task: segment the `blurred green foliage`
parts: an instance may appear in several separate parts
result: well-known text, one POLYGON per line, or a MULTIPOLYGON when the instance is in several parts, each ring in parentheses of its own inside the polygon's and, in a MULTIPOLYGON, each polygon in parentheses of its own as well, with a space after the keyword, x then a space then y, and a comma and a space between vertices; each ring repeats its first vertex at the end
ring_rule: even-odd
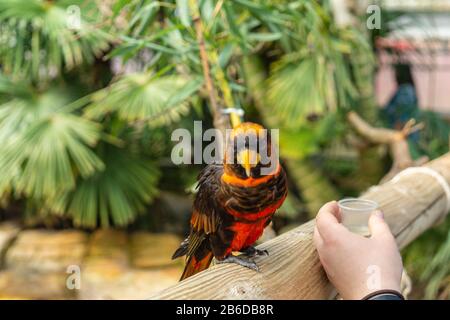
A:
MULTIPOLYGON (((50 216, 69 217, 76 226, 92 228, 98 226, 126 226, 158 195, 158 190, 171 187, 162 171, 167 171, 171 129, 199 117, 209 119, 209 114, 204 112, 207 102, 194 20, 198 15, 201 20, 213 81, 218 91, 219 103, 226 106, 240 106, 252 113, 251 101, 253 97, 248 80, 253 75, 244 73, 243 59, 256 56, 263 61, 267 91, 265 109, 274 125, 282 129, 281 140, 283 153, 287 158, 302 159, 318 152, 329 139, 335 111, 350 107, 350 99, 357 99, 358 91, 353 79, 350 56, 363 48, 370 57, 370 46, 356 28, 339 28, 334 24, 329 6, 321 1, 250 1, 244 0, 222 1, 151 1, 147 0, 83 1, 5 0, 0 3, 0 63, 1 67, 0 84, 0 193, 3 205, 18 200, 22 202, 28 223, 38 223, 50 216), (309 124, 308 116, 329 114, 322 120, 309 124)), ((188 187, 194 182, 190 179, 171 183, 188 187)), ((187 168, 173 168, 181 172, 187 168)))
MULTIPOLYGON (((90 228, 113 226, 124 227, 137 220, 161 194, 168 190, 183 194, 194 185, 198 166, 174 166, 170 160, 172 130, 181 127, 192 130, 193 120, 204 119, 204 127, 212 125, 208 97, 205 89, 195 21, 200 19, 213 81, 220 106, 244 108, 247 120, 261 122, 268 127, 280 128, 281 153, 289 174, 290 195, 279 215, 289 223, 297 223, 315 214, 318 206, 326 200, 361 191, 376 180, 385 166, 377 152, 358 153, 348 140, 349 129, 344 116, 350 110, 355 110, 373 123, 378 120, 372 82, 375 63, 370 37, 356 26, 339 27, 334 20, 329 1, 315 0, 198 0, 172 0, 164 1, 142 0, 0 0, 0 204, 6 209, 12 204, 21 206, 25 223, 34 225, 60 218, 70 220, 75 227, 90 228)), ((426 124, 419 143, 411 147, 413 154, 434 157, 448 151, 449 126, 433 113, 422 113, 419 120, 426 124)), ((437 254, 430 266, 419 271, 425 276, 440 274, 430 283, 429 296, 437 295, 435 289, 448 275, 448 239, 439 252, 427 246, 444 243, 442 233, 408 252, 408 257, 437 254)))

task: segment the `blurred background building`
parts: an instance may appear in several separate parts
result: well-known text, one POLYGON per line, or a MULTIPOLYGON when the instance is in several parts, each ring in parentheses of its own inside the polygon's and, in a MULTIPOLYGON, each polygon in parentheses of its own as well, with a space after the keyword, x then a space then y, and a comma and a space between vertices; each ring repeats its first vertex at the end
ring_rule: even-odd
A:
POLYGON ((450 0, 431 0, 427 1, 411 0, 391 0, 382 2, 385 14, 390 16, 387 22, 390 31, 375 42, 378 52, 379 68, 376 77, 376 92, 379 105, 386 105, 396 89, 394 65, 400 63, 410 65, 417 92, 420 109, 435 111, 450 119, 450 0))

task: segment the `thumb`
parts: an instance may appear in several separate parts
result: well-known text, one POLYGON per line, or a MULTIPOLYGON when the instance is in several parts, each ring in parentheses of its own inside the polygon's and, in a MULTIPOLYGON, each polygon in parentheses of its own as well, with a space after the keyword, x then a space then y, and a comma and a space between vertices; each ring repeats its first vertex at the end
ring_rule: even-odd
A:
POLYGON ((371 215, 369 219, 369 228, 371 233, 371 237, 374 238, 386 237, 387 236, 392 237, 392 234, 387 223, 385 222, 383 214, 380 210, 375 210, 371 215))

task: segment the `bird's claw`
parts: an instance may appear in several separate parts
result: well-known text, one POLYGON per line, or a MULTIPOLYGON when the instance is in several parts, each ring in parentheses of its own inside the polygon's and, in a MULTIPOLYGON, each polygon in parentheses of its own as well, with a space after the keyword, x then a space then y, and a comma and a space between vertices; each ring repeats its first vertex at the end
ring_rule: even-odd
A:
POLYGON ((246 248, 242 251, 246 256, 250 257, 261 256, 268 256, 269 254, 270 253, 266 250, 260 250, 255 248, 251 246, 246 248))
POLYGON ((221 260, 217 260, 218 265, 219 264, 230 263, 234 263, 253 270, 257 272, 259 272, 259 268, 254 261, 248 259, 242 258, 244 257, 230 255, 230 256, 227 257, 221 260))

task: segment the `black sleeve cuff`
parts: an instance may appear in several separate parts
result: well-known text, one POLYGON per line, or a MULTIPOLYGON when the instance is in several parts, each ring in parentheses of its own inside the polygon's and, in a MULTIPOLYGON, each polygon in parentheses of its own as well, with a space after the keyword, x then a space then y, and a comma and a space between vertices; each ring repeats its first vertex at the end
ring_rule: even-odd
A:
POLYGON ((369 294, 363 298, 361 299, 364 300, 405 300, 405 299, 401 293, 397 291, 393 290, 380 290, 369 294))

